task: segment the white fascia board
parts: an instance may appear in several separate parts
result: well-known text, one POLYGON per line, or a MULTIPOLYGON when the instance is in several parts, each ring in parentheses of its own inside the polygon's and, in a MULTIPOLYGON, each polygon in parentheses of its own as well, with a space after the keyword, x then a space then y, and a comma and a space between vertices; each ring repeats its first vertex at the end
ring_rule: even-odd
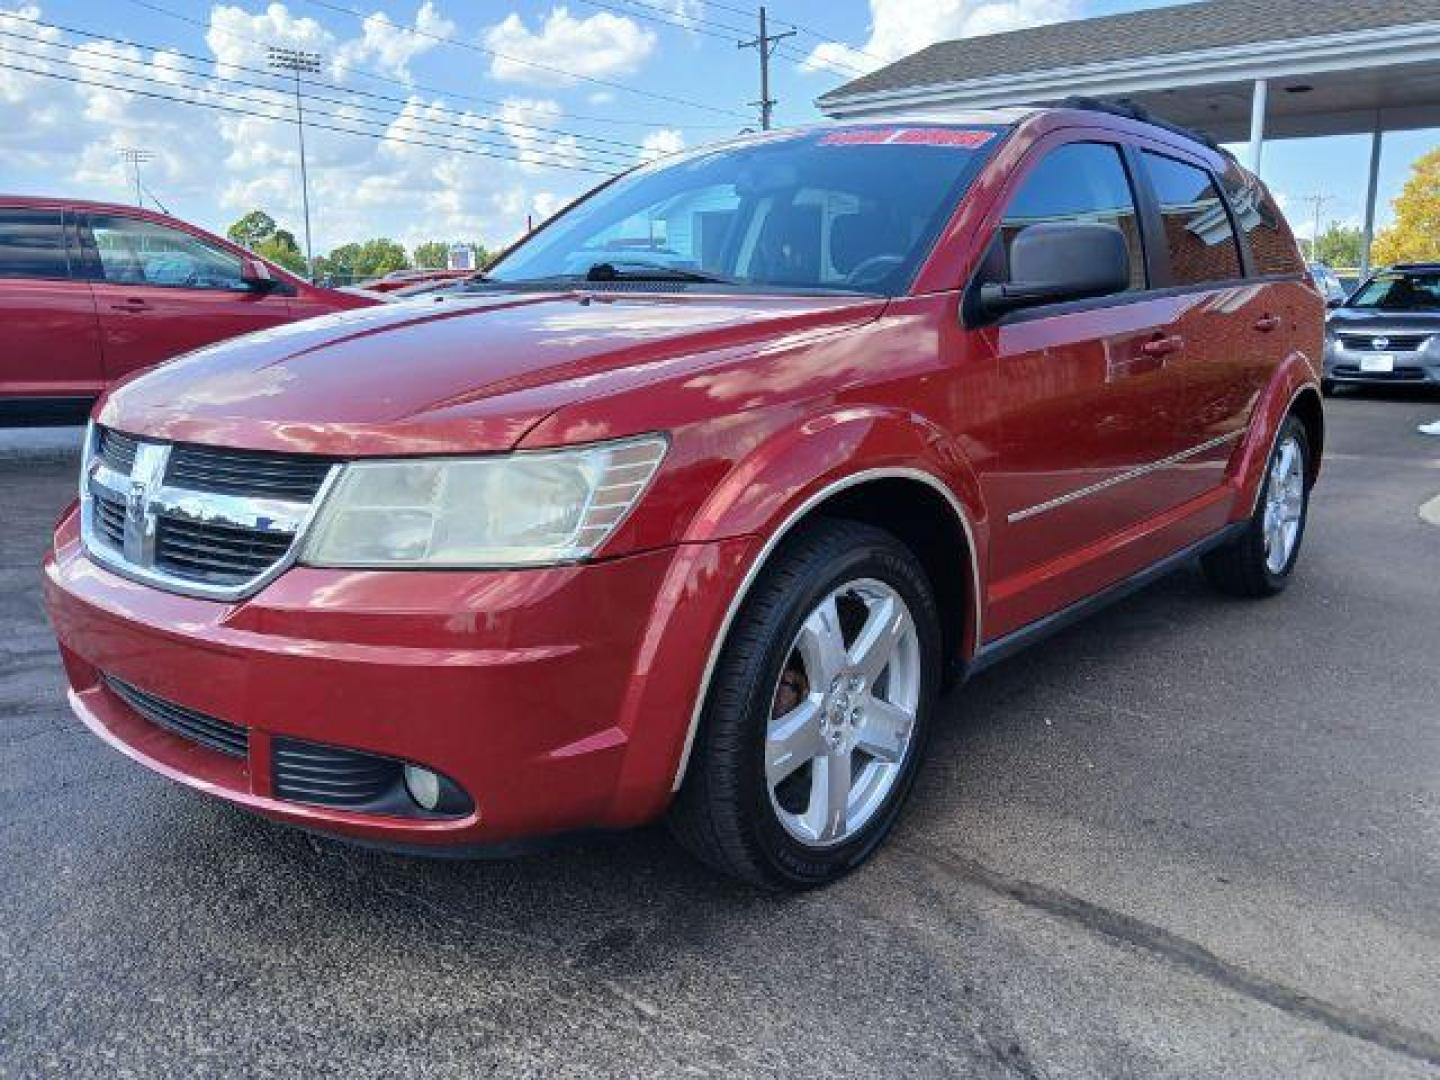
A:
POLYGON ((1107 96, 1183 87, 1373 68, 1385 68, 1440 59, 1440 21, 1371 30, 1171 54, 929 85, 821 98, 816 104, 829 116, 839 118, 907 108, 948 107, 982 108, 1021 102, 1053 101, 1075 94, 1107 96))

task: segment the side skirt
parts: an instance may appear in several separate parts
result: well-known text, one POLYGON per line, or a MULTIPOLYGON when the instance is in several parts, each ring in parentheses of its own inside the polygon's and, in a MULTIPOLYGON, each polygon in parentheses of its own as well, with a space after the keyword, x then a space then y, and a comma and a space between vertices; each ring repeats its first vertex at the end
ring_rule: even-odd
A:
POLYGON ((967 679, 1012 656, 1031 645, 1048 637, 1171 574, 1192 560, 1236 538, 1251 524, 1247 519, 1229 525, 1212 535, 1176 552, 1099 592, 1080 600, 982 646, 968 663, 962 665, 961 680, 967 679))

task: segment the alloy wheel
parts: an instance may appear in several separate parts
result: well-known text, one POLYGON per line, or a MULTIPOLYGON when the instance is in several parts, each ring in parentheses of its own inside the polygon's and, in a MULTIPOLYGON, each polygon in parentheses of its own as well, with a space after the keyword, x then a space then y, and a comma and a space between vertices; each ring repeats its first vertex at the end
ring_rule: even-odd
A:
POLYGON ((1266 564, 1272 574, 1282 574, 1289 563, 1298 541, 1304 510, 1303 453, 1295 437, 1287 437, 1278 447, 1271 465, 1264 512, 1263 530, 1266 564))
POLYGON ((885 582, 867 578, 845 583, 828 593, 808 614, 795 637, 773 696, 765 743, 765 777, 773 809, 788 834, 809 847, 829 847, 847 841, 875 817, 899 779, 911 744, 921 697, 921 652, 914 618, 901 596, 885 582))

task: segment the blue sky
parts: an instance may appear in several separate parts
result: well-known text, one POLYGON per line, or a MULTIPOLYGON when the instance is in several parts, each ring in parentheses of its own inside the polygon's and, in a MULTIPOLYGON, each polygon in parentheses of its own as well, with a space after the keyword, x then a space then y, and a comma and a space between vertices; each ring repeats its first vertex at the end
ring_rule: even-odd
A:
MULTIPOLYGON (((349 240, 387 234, 410 244, 429 238, 505 241, 601 177, 647 155, 718 138, 755 123, 751 102, 758 96, 755 52, 735 45, 752 21, 747 0, 227 0, 0 0, 0 190, 123 200, 134 196, 119 148, 140 145, 154 155, 141 174, 149 193, 178 215, 219 230, 254 206, 263 207, 299 235, 299 204, 292 102, 265 71, 267 42, 320 52, 325 63, 307 131, 317 252, 349 240)), ((938 40, 1160 4, 1092 0, 772 0, 772 27, 798 26, 772 67, 777 124, 816 120, 815 98, 865 67, 938 40)), ((1323 218, 1359 223, 1369 139, 1357 136, 1268 145, 1264 173, 1303 234, 1310 230, 1307 196, 1327 195, 1323 218)), ((1414 157, 1440 143, 1440 131, 1389 134, 1382 166, 1382 223, 1414 157)))

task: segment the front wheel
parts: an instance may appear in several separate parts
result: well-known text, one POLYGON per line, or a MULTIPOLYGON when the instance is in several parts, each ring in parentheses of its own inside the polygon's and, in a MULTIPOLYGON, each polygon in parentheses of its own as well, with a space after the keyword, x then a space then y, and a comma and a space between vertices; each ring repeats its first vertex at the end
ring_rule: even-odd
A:
POLYGON ((1304 425, 1292 414, 1282 422, 1267 468, 1257 506, 1244 532, 1234 540, 1202 556, 1202 567, 1212 585, 1224 593, 1245 597, 1263 597, 1276 594, 1287 586, 1297 561, 1308 517, 1310 464, 1310 446, 1304 425))
POLYGON ((868 858, 891 828, 912 784, 938 692, 941 648, 938 611, 925 570, 908 548, 883 530, 853 522, 822 520, 782 544, 742 606, 725 643, 709 691, 687 776, 670 815, 671 830, 689 850, 717 869, 766 887, 810 887, 833 881, 868 858))

